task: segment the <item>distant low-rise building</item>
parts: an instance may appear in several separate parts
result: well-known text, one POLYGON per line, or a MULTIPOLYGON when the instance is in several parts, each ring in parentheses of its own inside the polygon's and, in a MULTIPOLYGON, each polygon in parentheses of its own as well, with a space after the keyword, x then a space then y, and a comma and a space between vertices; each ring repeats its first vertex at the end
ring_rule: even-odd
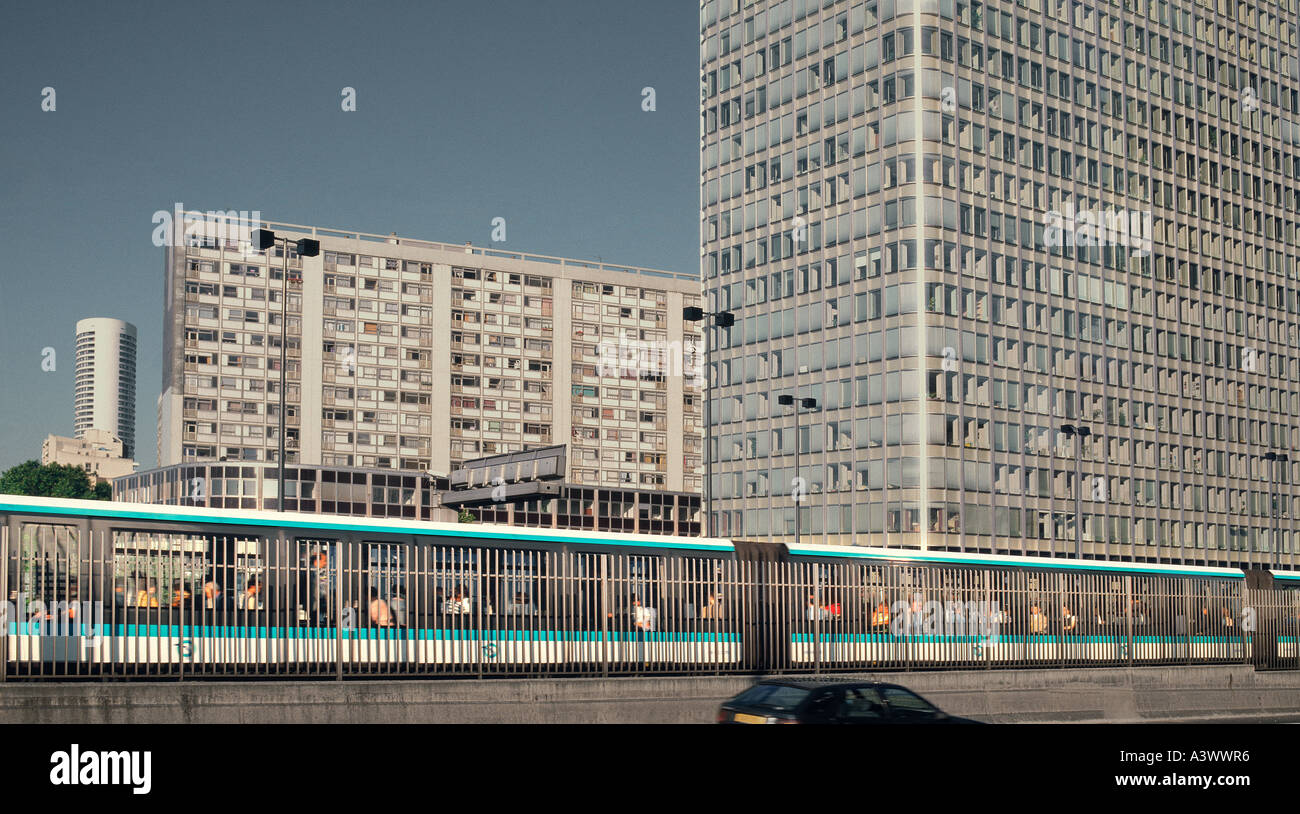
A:
POLYGON ((124 455, 124 442, 114 434, 105 430, 87 429, 81 438, 72 438, 53 435, 48 436, 43 443, 41 461, 43 465, 54 464, 75 466, 84 470, 93 484, 101 480, 108 481, 134 473, 137 463, 124 455))
POLYGON ((479 522, 548 528, 698 536, 701 532, 700 494, 620 487, 595 487, 564 481, 569 446, 561 444, 527 451, 468 460, 450 475, 450 489, 441 495, 441 506, 471 515, 479 522))
MULTIPOLYGON (((447 487, 447 479, 416 471, 299 465, 286 467, 286 511, 361 517, 379 517, 455 522, 456 512, 440 508, 439 493, 447 487)), ((228 509, 277 510, 278 471, 273 464, 223 461, 179 464, 136 473, 113 481, 113 501, 228 509)))
MULTIPOLYGON (((300 465, 286 467, 286 510, 297 512, 356 517, 380 517, 455 522, 463 510, 477 522, 550 529, 576 529, 698 536, 701 532, 701 495, 645 489, 605 488, 554 480, 546 494, 510 494, 504 501, 472 500, 464 489, 453 489, 449 478, 418 471, 300 465)), ((128 474, 113 481, 113 501, 248 510, 276 510, 277 471, 274 464, 242 462, 194 462, 128 474)))

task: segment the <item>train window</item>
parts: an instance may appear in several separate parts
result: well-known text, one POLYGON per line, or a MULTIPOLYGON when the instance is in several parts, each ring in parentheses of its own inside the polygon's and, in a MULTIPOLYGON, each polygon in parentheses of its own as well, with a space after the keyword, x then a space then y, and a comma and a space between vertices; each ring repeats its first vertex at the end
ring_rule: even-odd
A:
POLYGON ((407 575, 407 556, 408 546, 404 544, 367 543, 369 586, 378 592, 380 597, 387 600, 399 594, 405 595, 407 575))
POLYGON ((261 554, 259 540, 255 539, 235 539, 233 549, 233 573, 232 586, 237 608, 245 610, 261 610, 265 608, 266 592, 265 561, 261 554))
POLYGON ((504 608, 506 612, 529 614, 537 612, 536 580, 537 576, 537 553, 529 551, 499 551, 487 555, 494 560, 493 567, 497 577, 495 581, 498 594, 494 597, 488 597, 496 606, 504 608))
POLYGON ((435 565, 433 573, 433 584, 435 596, 435 605, 440 612, 450 614, 470 614, 476 610, 475 602, 478 596, 478 551, 469 549, 440 547, 435 550, 435 565))
POLYGON ((27 599, 46 602, 77 601, 79 594, 80 560, 80 538, 76 527, 52 524, 27 523, 22 526, 17 554, 17 583, 19 592, 27 599))
POLYGON ((610 600, 613 614, 628 624, 634 624, 639 620, 643 622, 649 617, 658 615, 663 599, 659 590, 659 557, 629 556, 617 559, 612 564, 612 589, 610 600))
POLYGON ((141 607, 146 608, 179 607, 198 591, 205 573, 205 556, 210 542, 206 537, 155 532, 115 531, 113 561, 114 585, 114 601, 120 607, 141 607))
POLYGON ((806 618, 810 620, 822 620, 833 621, 841 618, 843 611, 843 593, 835 566, 826 563, 816 568, 817 579, 815 591, 809 594, 806 601, 806 618))
POLYGON ((295 608, 298 621, 319 624, 331 618, 336 588, 337 560, 337 542, 332 540, 298 539, 298 573, 297 583, 299 599, 295 608))
POLYGON ((674 591, 680 595, 682 610, 687 618, 724 618, 726 611, 728 598, 726 589, 728 581, 724 576, 722 564, 716 560, 701 558, 685 558, 667 563, 670 571, 667 577, 669 586, 679 586, 674 591))
POLYGON ((552 607, 553 611, 558 610, 567 624, 584 626, 584 630, 600 626, 600 610, 603 606, 609 586, 601 584, 601 555, 577 553, 571 556, 570 565, 573 579, 552 584, 552 601, 558 602, 559 608, 552 607))
POLYGON ((77 552, 79 539, 76 528, 71 525, 57 525, 41 523, 26 523, 22 525, 21 542, 18 551, 18 588, 25 596, 38 599, 59 599, 68 577, 76 578, 70 563, 77 552))

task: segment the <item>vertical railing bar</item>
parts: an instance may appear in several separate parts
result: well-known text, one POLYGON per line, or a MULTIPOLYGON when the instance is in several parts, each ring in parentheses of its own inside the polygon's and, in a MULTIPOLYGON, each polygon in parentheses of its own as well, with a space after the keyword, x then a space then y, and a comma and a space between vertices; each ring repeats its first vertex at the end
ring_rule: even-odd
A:
MULTIPOLYGON (((0 602, 7 602, 9 597, 8 576, 10 569, 10 525, 6 516, 3 525, 0 525, 0 602)), ((6 618, 4 622, 4 629, 0 631, 0 685, 7 681, 9 669, 9 626, 17 621, 6 618)))
POLYGON ((333 583, 333 611, 331 620, 335 628, 335 679, 342 682, 344 676, 343 657, 343 565, 342 561, 344 544, 343 539, 324 544, 327 546, 326 567, 329 572, 328 577, 333 583))
POLYGON ((600 557, 601 584, 600 595, 601 605, 598 610, 601 627, 601 675, 607 678, 609 674, 609 623, 611 610, 609 603, 609 561, 610 555, 603 553, 600 557))
POLYGON ((187 653, 192 654, 194 649, 192 644, 187 648, 187 642, 192 641, 186 637, 186 586, 184 562, 188 546, 186 542, 188 535, 180 534, 180 547, 181 553, 177 573, 178 580, 172 580, 173 590, 178 582, 180 586, 179 594, 174 592, 173 600, 175 604, 178 627, 177 638, 177 681, 183 683, 186 679, 186 665, 187 653))
POLYGON ((1132 576, 1126 575, 1124 578, 1126 618, 1127 626, 1127 659, 1130 667, 1133 665, 1135 645, 1133 634, 1134 621, 1133 614, 1132 576))

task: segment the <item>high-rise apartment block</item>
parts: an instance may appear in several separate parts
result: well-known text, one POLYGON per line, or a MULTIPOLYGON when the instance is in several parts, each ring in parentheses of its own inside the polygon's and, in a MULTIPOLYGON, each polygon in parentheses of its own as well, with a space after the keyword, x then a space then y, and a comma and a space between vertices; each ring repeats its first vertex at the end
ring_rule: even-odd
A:
POLYGON ((329 231, 283 224, 266 224, 280 236, 316 238, 322 243, 319 257, 299 257, 290 245, 286 301, 281 247, 255 252, 246 240, 196 235, 166 250, 166 307, 163 390, 159 402, 159 466, 198 461, 274 461, 278 453, 281 318, 287 313, 286 458, 308 465, 430 471, 444 476, 463 460, 559 443, 569 444, 567 481, 577 484, 685 492, 701 490, 702 404, 696 375, 685 375, 670 357, 684 347, 689 371, 701 337, 682 321, 682 307, 701 303, 698 276, 375 235, 329 231))
POLYGON ((1296 566, 1300 507, 1300 286, 1297 282, 1297 211, 1300 206, 1300 71, 1297 0, 1111 0, 979 2, 972 0, 707 0, 701 3, 701 244, 707 310, 730 309, 737 319, 714 343, 712 458, 716 534, 753 538, 865 545, 1193 563, 1296 566), (784 394, 817 399, 815 412, 777 405, 784 394))
POLYGON ((76 325, 75 366, 74 437, 82 440, 91 429, 107 431, 121 441, 124 447, 123 458, 133 458, 135 449, 135 421, 137 332, 135 326, 121 320, 104 318, 91 318, 78 321, 76 325))

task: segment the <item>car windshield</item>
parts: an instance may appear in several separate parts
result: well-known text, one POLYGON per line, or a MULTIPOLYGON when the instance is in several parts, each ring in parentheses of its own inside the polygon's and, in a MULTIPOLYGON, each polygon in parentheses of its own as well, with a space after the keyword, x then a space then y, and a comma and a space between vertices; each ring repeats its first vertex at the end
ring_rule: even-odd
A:
POLYGON ((776 711, 785 711, 792 710, 800 704, 809 694, 809 690, 790 686, 761 684, 753 687, 732 700, 731 704, 769 709, 776 711))

